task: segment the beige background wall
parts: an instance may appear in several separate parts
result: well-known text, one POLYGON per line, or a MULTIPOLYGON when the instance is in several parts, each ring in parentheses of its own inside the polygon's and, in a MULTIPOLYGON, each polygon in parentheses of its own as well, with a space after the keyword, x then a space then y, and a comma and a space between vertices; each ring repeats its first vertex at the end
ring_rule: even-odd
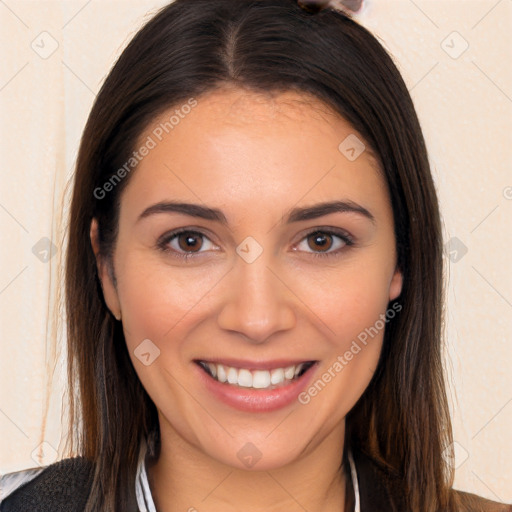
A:
MULTIPOLYGON (((492 498, 512 502, 512 268, 512 0, 446 1, 420 0, 370 0, 357 18, 371 29, 392 53, 410 89, 425 132, 442 207, 449 265, 447 332, 456 446, 456 486, 492 498)), ((0 228, 1 232, 0 299, 0 473, 53 462, 59 453, 63 364, 58 365, 43 446, 40 432, 45 399, 45 360, 51 356, 49 310, 61 265, 62 245, 57 228, 66 183, 71 174, 81 131, 95 95, 112 62, 149 13, 166 2, 97 0, 39 1, 0 0, 0 109, 0 228)))

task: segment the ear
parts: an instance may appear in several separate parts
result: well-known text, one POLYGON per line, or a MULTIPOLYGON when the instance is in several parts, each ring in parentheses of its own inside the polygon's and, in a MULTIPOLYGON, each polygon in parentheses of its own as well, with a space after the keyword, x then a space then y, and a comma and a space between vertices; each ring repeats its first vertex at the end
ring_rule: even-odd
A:
POLYGON ((101 284, 105 301, 109 309, 117 320, 121 320, 121 310, 117 290, 113 280, 112 272, 109 271, 109 265, 100 254, 98 231, 98 223, 96 218, 94 218, 91 223, 90 232, 91 243, 96 260, 96 265, 98 270, 98 274, 101 284))
POLYGON ((389 299, 390 301, 395 299, 401 294, 403 282, 403 276, 401 271, 397 266, 390 282, 389 291, 389 299))

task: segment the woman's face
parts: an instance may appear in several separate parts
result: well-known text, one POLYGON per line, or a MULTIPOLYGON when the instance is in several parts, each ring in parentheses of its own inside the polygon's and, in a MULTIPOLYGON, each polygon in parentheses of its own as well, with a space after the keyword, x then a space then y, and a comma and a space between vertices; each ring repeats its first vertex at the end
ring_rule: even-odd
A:
POLYGON ((387 303, 401 294, 401 274, 397 271, 392 212, 387 188, 376 161, 355 137, 362 139, 349 124, 318 101, 291 91, 271 98, 235 89, 206 95, 166 133, 162 128, 176 108, 157 119, 140 138, 140 145, 153 146, 140 161, 121 197, 119 232, 112 263, 117 281, 115 288, 103 264, 100 269, 106 301, 115 315, 121 315, 128 349, 139 378, 158 409, 162 436, 181 440, 195 453, 238 468, 272 469, 305 457, 322 446, 341 447, 345 416, 365 390, 377 366, 386 320, 387 303), (210 371, 226 383, 212 377, 200 362, 210 363, 210 371))

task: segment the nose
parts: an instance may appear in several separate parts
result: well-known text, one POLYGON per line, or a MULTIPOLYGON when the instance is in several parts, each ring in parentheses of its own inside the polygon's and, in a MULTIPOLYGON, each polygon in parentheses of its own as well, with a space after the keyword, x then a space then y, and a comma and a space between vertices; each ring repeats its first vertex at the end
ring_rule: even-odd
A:
POLYGON ((293 295, 278 277, 278 272, 269 268, 267 260, 262 256, 252 263, 247 263, 239 257, 232 272, 228 291, 220 312, 217 317, 218 326, 225 330, 242 334, 250 343, 262 343, 275 333, 292 329, 296 323, 296 318, 293 307, 293 295))

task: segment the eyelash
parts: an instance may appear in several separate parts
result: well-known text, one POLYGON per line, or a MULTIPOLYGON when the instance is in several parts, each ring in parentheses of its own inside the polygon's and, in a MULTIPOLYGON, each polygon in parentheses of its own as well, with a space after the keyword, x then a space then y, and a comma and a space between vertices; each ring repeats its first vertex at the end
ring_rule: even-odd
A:
POLYGON ((341 239, 344 244, 341 248, 328 252, 314 252, 306 253, 311 256, 316 258, 339 257, 344 250, 348 247, 354 246, 355 242, 352 236, 350 236, 347 232, 339 230, 334 230, 331 228, 322 229, 320 228, 316 228, 305 235, 300 241, 300 242, 306 239, 310 236, 316 233, 337 237, 341 239))
MULTIPOLYGON (((335 230, 331 228, 315 228, 303 236, 299 242, 299 243, 316 233, 337 237, 343 241, 344 246, 334 251, 326 252, 309 252, 308 254, 314 257, 326 258, 327 257, 337 257, 347 247, 353 246, 355 242, 351 235, 344 231, 340 230, 335 230)), ((157 248, 165 253, 172 253, 173 256, 184 259, 186 261, 190 258, 202 253, 200 252, 179 252, 169 248, 169 243, 180 235, 184 233, 206 238, 209 240, 209 237, 204 233, 195 230, 184 228, 182 228, 161 236, 157 243, 157 248)))

